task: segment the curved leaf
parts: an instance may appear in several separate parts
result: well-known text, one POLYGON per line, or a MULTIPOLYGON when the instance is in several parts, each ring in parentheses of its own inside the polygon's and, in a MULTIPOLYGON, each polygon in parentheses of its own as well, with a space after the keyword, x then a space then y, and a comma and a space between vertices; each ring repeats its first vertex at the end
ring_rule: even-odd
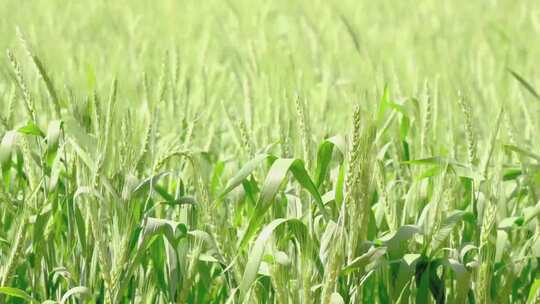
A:
POLYGON ((302 161, 298 159, 277 159, 273 164, 268 173, 262 188, 259 199, 257 203, 256 209, 249 222, 246 230, 240 241, 239 248, 243 248, 252 236, 258 229, 262 222, 263 216, 270 207, 273 200, 287 173, 291 171, 296 180, 307 190, 311 193, 315 200, 325 219, 329 220, 329 216, 325 208, 320 194, 305 169, 302 161))
POLYGON ((418 226, 410 225, 405 225, 398 228, 398 230, 394 233, 389 234, 382 237, 379 240, 383 245, 387 247, 389 254, 396 250, 398 250, 403 247, 401 246, 402 242, 408 241, 410 239, 416 234, 422 234, 421 230, 418 226))
POLYGON ((0 294, 4 294, 13 297, 20 298, 28 302, 34 303, 38 302, 34 299, 24 291, 20 289, 16 288, 8 287, 0 287, 0 294))
POLYGON ((253 245, 248 255, 248 259, 239 289, 241 296, 241 300, 245 297, 256 277, 262 260, 266 243, 273 233, 275 229, 284 224, 291 225, 290 232, 294 234, 299 242, 302 248, 310 247, 307 228, 304 223, 297 219, 288 219, 280 218, 273 221, 263 228, 253 245))
POLYGON ((461 261, 464 262, 464 260, 469 252, 471 252, 474 250, 479 251, 479 249, 478 247, 471 244, 466 244, 461 250, 459 254, 460 258, 461 261))
POLYGON ((171 244, 176 244, 178 240, 177 233, 186 234, 187 230, 184 224, 177 222, 169 220, 159 218, 155 218, 149 217, 143 230, 142 236, 141 243, 140 247, 147 242, 154 236, 162 234, 171 244))
POLYGON ((342 275, 346 275, 356 270, 360 270, 369 264, 376 260, 382 256, 386 253, 386 247, 371 247, 367 252, 353 260, 342 269, 341 272, 342 275))
POLYGON ((201 230, 192 230, 186 233, 189 235, 204 242, 209 249, 209 252, 213 254, 217 254, 218 256, 218 262, 222 263, 223 264, 225 263, 223 258, 220 254, 217 244, 212 236, 206 232, 201 230))
POLYGON ((134 196, 143 192, 147 191, 150 187, 153 188, 157 183, 160 179, 170 174, 170 172, 162 172, 147 178, 142 181, 133 189, 132 193, 134 196))
POLYGON ((60 304, 63 304, 67 302, 70 297, 77 295, 81 295, 90 296, 91 294, 91 290, 88 288, 83 286, 80 286, 69 289, 61 298, 60 304))
POLYGON ((503 147, 508 150, 516 153, 533 159, 537 161, 540 161, 540 155, 537 154, 533 152, 520 147, 518 147, 514 145, 504 145, 503 147))
POLYGON ((339 153, 342 158, 345 154, 346 148, 345 139, 341 136, 338 135, 324 140, 319 146, 317 156, 317 164, 315 178, 315 183, 318 189, 322 183, 328 172, 330 162, 333 154, 334 148, 337 148, 339 153))
POLYGON ((459 210, 456 210, 449 215, 442 223, 440 228, 432 238, 431 243, 431 252, 434 253, 436 252, 451 233, 456 225, 466 216, 472 216, 472 213, 459 210))
POLYGON ((220 197, 222 198, 231 191, 242 183, 257 167, 260 163, 268 159, 273 160, 277 159, 275 156, 267 154, 258 155, 243 166, 239 172, 230 180, 224 190, 221 192, 220 197))
POLYGON ((451 269, 454 274, 456 283, 455 296, 455 303, 466 303, 467 295, 469 291, 470 287, 471 275, 467 270, 464 265, 455 260, 451 259, 447 259, 443 261, 443 265, 451 269))

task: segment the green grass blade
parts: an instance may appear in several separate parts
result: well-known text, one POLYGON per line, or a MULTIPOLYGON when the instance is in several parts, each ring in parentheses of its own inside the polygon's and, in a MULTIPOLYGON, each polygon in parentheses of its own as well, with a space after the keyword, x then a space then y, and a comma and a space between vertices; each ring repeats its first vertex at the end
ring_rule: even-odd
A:
POLYGON ((534 97, 538 100, 540 101, 540 96, 536 91, 532 85, 516 72, 509 68, 508 69, 508 70, 515 79, 534 97))

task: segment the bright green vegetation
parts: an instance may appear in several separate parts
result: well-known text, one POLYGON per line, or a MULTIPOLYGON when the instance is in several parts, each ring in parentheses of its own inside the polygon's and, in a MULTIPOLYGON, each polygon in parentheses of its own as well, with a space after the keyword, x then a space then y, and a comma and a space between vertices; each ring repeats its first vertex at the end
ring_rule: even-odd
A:
POLYGON ((537 1, 278 1, 255 3, 251 1, 3 1, 0 29, 0 93, 0 303, 536 303, 540 303, 540 141, 540 73, 540 7, 537 1))

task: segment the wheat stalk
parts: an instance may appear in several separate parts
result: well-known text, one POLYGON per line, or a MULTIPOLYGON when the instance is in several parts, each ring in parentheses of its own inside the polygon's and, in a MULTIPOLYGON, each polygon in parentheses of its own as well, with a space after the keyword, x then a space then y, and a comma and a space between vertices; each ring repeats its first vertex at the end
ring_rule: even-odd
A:
POLYGON ((458 101, 465 119, 465 132, 466 136, 468 161, 471 166, 475 166, 477 163, 477 159, 476 140, 475 135, 473 131, 472 120, 472 112, 469 104, 460 92, 460 95, 458 101))
POLYGON ((28 114, 32 121, 37 121, 35 106, 31 95, 28 89, 22 73, 20 65, 15 57, 11 51, 7 49, 6 53, 9 60, 14 71, 18 86, 21 91, 25 107, 28 114))

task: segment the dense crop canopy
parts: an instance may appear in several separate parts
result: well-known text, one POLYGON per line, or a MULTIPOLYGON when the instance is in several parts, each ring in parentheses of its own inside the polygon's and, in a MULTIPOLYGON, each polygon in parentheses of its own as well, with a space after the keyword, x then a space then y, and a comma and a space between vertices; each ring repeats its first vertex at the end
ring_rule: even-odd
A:
POLYGON ((115 1, 1 1, 0 47, 6 54, 0 61, 0 303, 492 303, 540 303, 540 73, 540 5, 535 1, 293 1, 115 1))

